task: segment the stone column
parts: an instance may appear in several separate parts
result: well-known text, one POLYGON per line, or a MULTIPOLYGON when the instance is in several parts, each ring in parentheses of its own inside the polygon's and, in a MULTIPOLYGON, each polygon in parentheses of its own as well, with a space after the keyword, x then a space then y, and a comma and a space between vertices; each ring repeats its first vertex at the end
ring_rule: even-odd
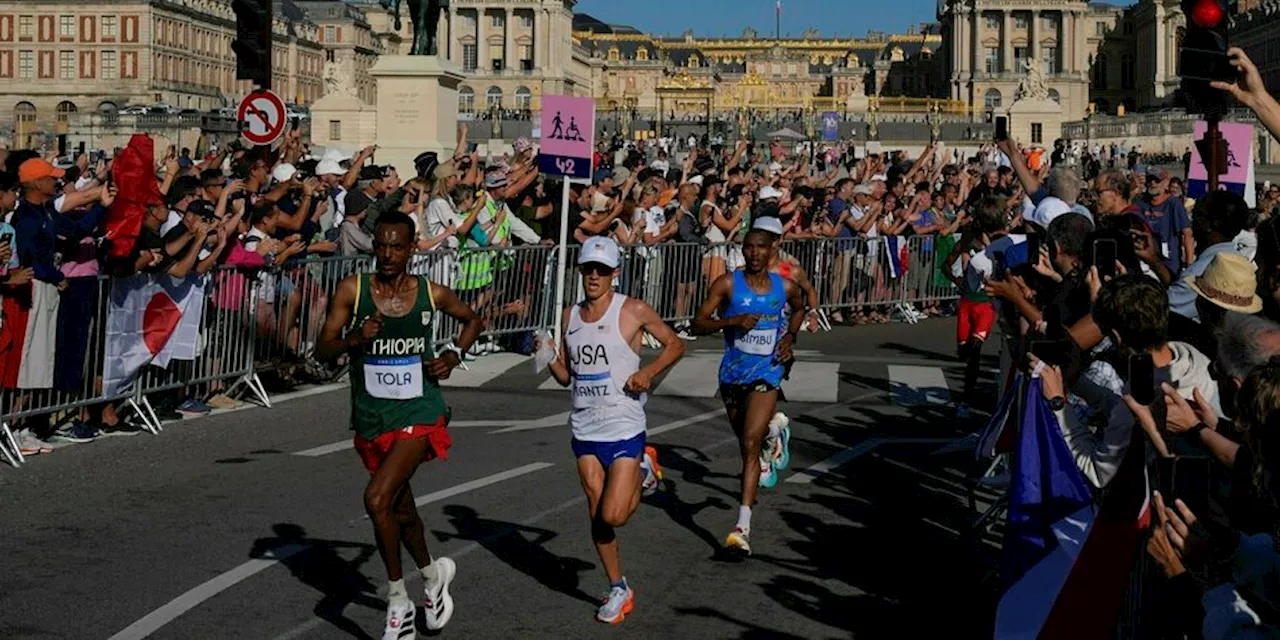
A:
POLYGON ((545 45, 541 30, 545 21, 543 9, 537 7, 533 9, 532 47, 533 53, 534 66, 536 70, 541 71, 543 64, 543 50, 545 45))
POLYGON ((460 45, 458 42, 457 26, 458 22, 458 14, 456 6, 451 4, 449 10, 447 18, 448 23, 447 34, 448 39, 447 44, 446 55, 447 59, 460 66, 460 45))
POLYGON ((1011 9, 1003 11, 1002 30, 1000 39, 1002 52, 1002 71, 1006 73, 1014 71, 1013 43, 1012 38, 1013 18, 1011 9))
POLYGON ((511 70, 519 69, 519 64, 516 59, 515 42, 515 14, 513 8, 507 8, 505 16, 505 36, 504 59, 504 65, 506 69, 511 70))
MULTIPOLYGON (((1153 39, 1154 77, 1147 81, 1152 90, 1152 98, 1161 98, 1163 81, 1166 76, 1168 68, 1166 64, 1165 17, 1164 6, 1160 3, 1155 3, 1155 19, 1152 30, 1153 39)), ((1139 71, 1138 83, 1143 82, 1143 72, 1139 71)))
MULTIPOLYGON (((475 35, 477 43, 477 71, 485 74, 492 73, 487 38, 488 28, 485 21, 489 19, 486 14, 484 5, 482 5, 476 8, 477 18, 475 35)), ((484 104, 482 92, 484 88, 476 88, 477 109, 484 104)))
POLYGON ((981 12, 975 9, 971 9, 968 16, 970 23, 966 44, 969 51, 968 64, 968 70, 972 74, 984 69, 981 52, 981 37, 980 29, 983 25, 981 16, 981 12))
POLYGON ((1040 33, 1040 23, 1041 13, 1037 10, 1031 10, 1029 19, 1028 52, 1028 57, 1037 60, 1041 65, 1042 71, 1047 61, 1041 60, 1040 33))

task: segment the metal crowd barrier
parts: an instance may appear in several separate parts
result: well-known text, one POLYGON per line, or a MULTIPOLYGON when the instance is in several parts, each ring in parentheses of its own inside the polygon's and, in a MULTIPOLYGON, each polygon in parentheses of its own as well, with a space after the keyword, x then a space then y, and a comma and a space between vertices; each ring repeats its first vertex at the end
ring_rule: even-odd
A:
MULTIPOLYGON (((271 403, 258 373, 279 371, 287 381, 301 368, 314 382, 338 379, 344 372, 315 362, 314 351, 332 293, 347 275, 372 271, 373 261, 369 256, 350 257, 314 257, 252 274, 225 267, 206 275, 199 348, 193 361, 172 361, 167 369, 146 366, 129 390, 106 396, 101 385, 105 353, 105 323, 113 281, 105 277, 76 280, 77 297, 63 296, 63 303, 74 299, 91 319, 81 373, 48 389, 0 389, 0 452, 15 466, 23 461, 9 429, 18 421, 51 414, 60 416, 105 403, 124 403, 153 434, 162 428, 148 397, 200 385, 213 392, 231 393, 243 385, 266 407, 271 403)), ((890 310, 956 298, 952 285, 934 275, 935 266, 942 258, 937 237, 912 237, 898 240, 907 257, 891 253, 884 238, 803 239, 784 241, 782 251, 804 267, 819 295, 821 309, 829 312, 875 308, 890 310)), ((539 246, 431 251, 415 256, 408 270, 451 288, 486 319, 485 340, 533 332, 556 323, 555 291, 558 248, 539 246)), ((621 293, 647 301, 668 322, 690 321, 715 278, 743 265, 740 249, 736 244, 665 243, 657 246, 626 246, 616 287, 621 293)), ((581 280, 575 268, 578 246, 567 247, 568 274, 562 303, 569 306, 582 298, 581 280)), ((454 322, 438 313, 432 338, 437 346, 449 343, 459 330, 454 322)))

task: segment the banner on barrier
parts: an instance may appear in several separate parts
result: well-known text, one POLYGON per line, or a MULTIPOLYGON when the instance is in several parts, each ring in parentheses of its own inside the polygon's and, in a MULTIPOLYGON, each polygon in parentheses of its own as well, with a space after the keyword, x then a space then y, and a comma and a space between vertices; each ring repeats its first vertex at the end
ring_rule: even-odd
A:
POLYGON ((104 365, 104 393, 113 395, 128 387, 142 368, 151 362, 166 367, 171 358, 189 360, 194 358, 197 344, 204 297, 203 278, 195 277, 180 280, 167 276, 137 275, 117 280, 112 290, 108 312, 104 365))

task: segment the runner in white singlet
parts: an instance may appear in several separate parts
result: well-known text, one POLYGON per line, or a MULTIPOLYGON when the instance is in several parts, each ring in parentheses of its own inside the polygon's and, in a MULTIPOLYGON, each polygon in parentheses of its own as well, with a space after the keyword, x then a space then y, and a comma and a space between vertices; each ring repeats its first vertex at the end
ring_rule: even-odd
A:
POLYGON ((565 311, 562 321, 564 340, 558 358, 550 364, 550 371, 559 384, 572 387, 573 405, 570 421, 573 435, 572 446, 590 510, 592 536, 611 586, 609 594, 595 616, 602 622, 617 624, 634 608, 634 594, 622 572, 614 528, 624 526, 639 505, 642 489, 655 490, 662 477, 655 448, 646 445, 645 400, 654 380, 676 363, 684 353, 685 344, 647 303, 612 291, 621 258, 617 244, 608 237, 592 237, 583 245, 578 260, 586 300, 565 311), (663 345, 656 360, 642 368, 640 354, 643 333, 648 332, 663 345))

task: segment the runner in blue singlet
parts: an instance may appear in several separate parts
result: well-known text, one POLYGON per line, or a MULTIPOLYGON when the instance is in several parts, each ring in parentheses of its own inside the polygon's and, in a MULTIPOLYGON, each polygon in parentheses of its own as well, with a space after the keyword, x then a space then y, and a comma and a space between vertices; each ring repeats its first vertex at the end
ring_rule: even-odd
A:
POLYGON ((745 237, 742 248, 745 264, 743 269, 720 277, 712 286, 693 323, 693 332, 703 335, 723 331, 727 340, 719 374, 720 391, 730 422, 739 441, 743 459, 742 494, 737 526, 724 543, 730 552, 744 556, 750 555, 750 518, 761 475, 760 454, 774 414, 786 362, 790 360, 792 345, 806 317, 797 313, 785 318, 782 310, 787 303, 794 309, 803 309, 801 290, 792 282, 768 271, 776 235, 754 228, 745 237))

